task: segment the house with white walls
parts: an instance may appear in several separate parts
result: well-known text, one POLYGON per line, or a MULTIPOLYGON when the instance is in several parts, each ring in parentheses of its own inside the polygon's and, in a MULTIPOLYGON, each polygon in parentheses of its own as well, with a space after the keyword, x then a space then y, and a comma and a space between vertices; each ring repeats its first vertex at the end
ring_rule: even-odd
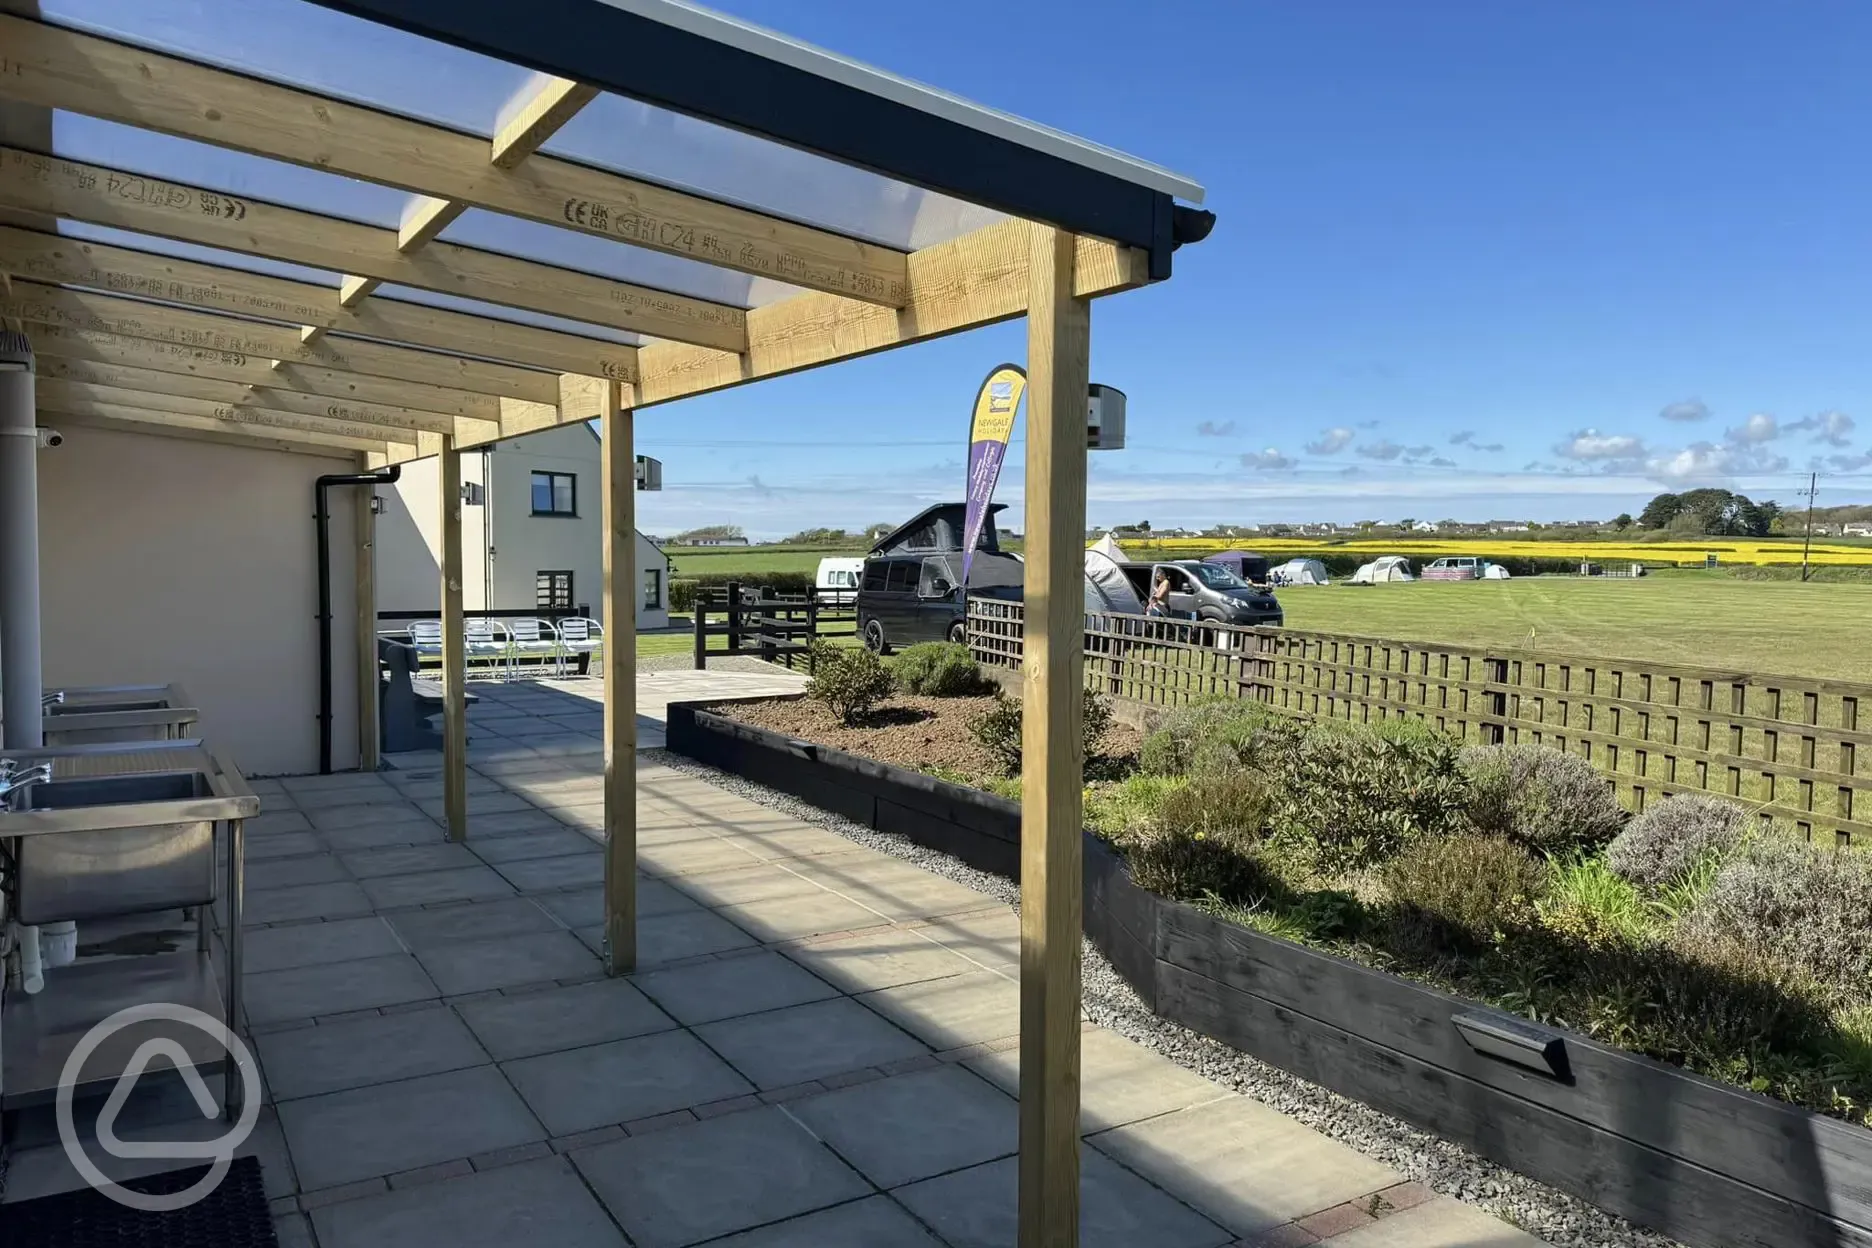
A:
MULTIPOLYGON (((466 501, 462 509, 464 611, 520 616, 585 609, 602 623, 602 514, 600 440, 590 425, 582 422, 551 428, 463 453, 461 473, 466 501)), ((378 611, 382 614, 439 610, 441 533, 437 467, 433 458, 405 465, 397 483, 376 487, 382 502, 376 528, 376 576, 378 611)), ((639 531, 636 535, 637 629, 668 628, 669 561, 661 549, 639 531)))

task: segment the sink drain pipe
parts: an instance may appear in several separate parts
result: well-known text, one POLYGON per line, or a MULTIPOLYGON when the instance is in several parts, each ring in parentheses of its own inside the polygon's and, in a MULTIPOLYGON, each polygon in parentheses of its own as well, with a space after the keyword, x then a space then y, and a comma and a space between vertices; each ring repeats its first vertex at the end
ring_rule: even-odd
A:
POLYGON ((328 491, 333 486, 348 486, 394 484, 400 479, 400 465, 392 465, 378 472, 322 475, 315 482, 315 518, 317 533, 317 561, 320 687, 319 732, 319 774, 332 774, 332 596, 330 570, 330 549, 328 491))

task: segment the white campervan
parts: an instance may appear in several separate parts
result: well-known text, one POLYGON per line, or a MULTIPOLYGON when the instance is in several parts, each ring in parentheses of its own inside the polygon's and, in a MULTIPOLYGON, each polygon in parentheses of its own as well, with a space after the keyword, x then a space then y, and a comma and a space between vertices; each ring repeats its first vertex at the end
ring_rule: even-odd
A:
POLYGON ((826 557, 819 562, 815 577, 816 597, 822 602, 848 606, 854 604, 865 561, 858 557, 826 557))

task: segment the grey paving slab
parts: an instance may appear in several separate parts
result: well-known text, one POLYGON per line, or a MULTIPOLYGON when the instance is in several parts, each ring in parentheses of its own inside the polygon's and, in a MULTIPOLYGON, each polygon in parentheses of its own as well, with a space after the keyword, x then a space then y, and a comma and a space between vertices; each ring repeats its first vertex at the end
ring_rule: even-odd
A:
MULTIPOLYGON (((504 792, 469 795, 468 812, 471 828, 475 818, 479 816, 526 812, 532 808, 522 797, 504 792)), ((417 804, 423 813, 436 820, 445 818, 445 805, 442 799, 427 799, 417 804)))
POLYGON ((496 864, 571 854, 592 854, 600 852, 600 845, 591 838, 571 829, 556 826, 549 829, 517 833, 490 839, 471 839, 466 846, 485 863, 496 864))
POLYGON ((927 1053, 927 1046, 848 998, 837 998, 699 1026, 696 1033, 762 1089, 778 1088, 868 1066, 875 1066, 927 1053))
POLYGON ((754 1088, 689 1032, 672 1030, 506 1062, 501 1068, 551 1134, 557 1136, 645 1118, 747 1094, 754 1088))
POLYGON ((1403 1180, 1395 1171, 1248 1098, 1236 1096, 1094 1135, 1088 1142, 1238 1234, 1245 1235, 1335 1206, 1403 1180))
POLYGON ((941 1051, 1019 1034, 1019 984, 991 971, 974 971, 939 980, 926 980, 867 993, 856 998, 941 1051))
POLYGON ((551 831, 565 826, 545 812, 537 809, 494 814, 471 815, 467 842, 471 845, 508 836, 540 831, 551 831))
POLYGON ((710 1248, 946 1248, 890 1198, 875 1196, 714 1241, 710 1248))
POLYGON ((1473 1206, 1443 1197, 1323 1241, 1330 1248, 1545 1248, 1545 1242, 1473 1206))
POLYGON ((399 911, 383 917, 412 950, 420 952, 453 943, 560 930, 560 924, 549 914, 525 898, 505 897, 495 900, 442 905, 424 909, 399 911))
POLYGON ((480 998, 456 1004, 456 1011, 494 1059, 502 1061, 608 1042, 673 1028, 677 1025, 626 979, 611 979, 520 994, 480 998))
MULTIPOLYGON (((601 884, 582 888, 539 894, 534 900, 569 926, 577 927, 603 922, 603 889, 601 884)), ((675 913, 698 913, 703 911, 701 904, 662 881, 638 874, 636 882, 637 909, 640 919, 675 913)))
POLYGON ((244 841, 244 857, 250 863, 264 860, 324 852, 326 845, 320 836, 309 831, 283 832, 262 836, 247 836, 244 841))
POLYGON ((333 850, 343 851, 407 845, 432 844, 443 841, 444 833, 439 824, 426 820, 401 820, 374 823, 319 833, 333 850))
POLYGON ((640 842, 637 856, 642 870, 665 877, 730 869, 760 860, 732 841, 712 835, 676 841, 654 842, 640 842))
POLYGON ((889 922, 884 917, 858 903, 821 889, 810 892, 761 900, 730 903, 726 908, 736 923, 767 942, 793 940, 826 933, 858 930, 875 927, 889 922))
POLYGON ((310 830, 311 825, 305 813, 290 809, 272 809, 269 805, 261 814, 245 821, 244 830, 250 837, 255 838, 310 830))
POLYGON ((837 996, 839 991, 774 951, 756 951, 637 975, 634 980, 640 989, 680 1023, 690 1025, 761 1012, 837 996))
POLYGON ((439 996, 438 990, 411 955, 398 954, 343 962, 303 966, 245 975, 244 1002, 250 1023, 259 1024, 314 1017, 422 1000, 439 996))
MULTIPOLYGON (((1081 1124, 1083 1133, 1101 1131, 1233 1095, 1224 1088, 1109 1030, 1093 1029, 1081 1033, 1081 1124)), ((1019 1095, 1019 1049, 1011 1049, 967 1062, 968 1066, 1011 1095, 1019 1095)))
MULTIPOLYGON (((64 1144, 55 1142, 34 1147, 13 1146, 9 1159, 6 1189, 0 1203, 4 1205, 86 1188, 90 1181, 73 1166, 64 1144)), ((236 1157, 256 1157, 261 1163, 264 1189, 268 1198, 290 1197, 299 1187, 294 1168, 274 1110, 262 1107, 250 1136, 233 1152, 236 1157)), ((163 1123, 128 1127, 120 1117, 117 1136, 125 1143, 211 1143, 227 1137, 227 1124, 220 1117, 205 1118, 191 1096, 180 1113, 163 1123)), ((121 1182, 178 1168, 174 1153, 160 1150, 153 1156, 116 1157, 96 1142, 94 1125, 81 1127, 83 1148, 95 1167, 113 1181, 121 1182)), ((210 1079, 211 1090, 219 1081, 210 1079)))
POLYGON ((784 954, 847 992, 857 993, 966 974, 982 969, 978 964, 914 931, 893 927, 810 943, 784 945, 784 954))
POLYGON ((536 892, 603 883, 603 855, 594 853, 530 859, 503 863, 494 868, 513 887, 523 892, 536 892))
POLYGON ((384 909, 431 905, 443 902, 493 899, 513 896, 513 888, 490 868, 480 865, 414 875, 384 877, 363 881, 362 888, 377 908, 384 909))
POLYGON ((866 1196, 871 1190, 864 1180, 776 1108, 727 1115, 573 1153, 574 1162, 638 1248, 677 1248, 866 1196))
POLYGON ((638 966, 645 968, 700 956, 756 947, 759 941, 715 912, 697 910, 638 918, 637 943, 638 966))
POLYGON ((262 1034, 255 1039, 274 1097, 283 1101, 487 1064, 491 1060, 462 1021, 450 1010, 441 1007, 374 1016, 262 1034))
POLYGON ((250 974, 404 953, 403 945, 382 918, 370 916, 319 923, 297 924, 287 927, 252 930, 245 934, 243 967, 250 974))
POLYGON ((447 943, 418 951, 417 957, 444 995, 451 996, 589 976, 603 969, 595 957, 570 932, 552 931, 502 937, 486 940, 447 943))
POLYGON ((335 854, 320 853, 311 855, 265 859, 245 864, 245 886, 250 894, 280 888, 337 882, 352 878, 335 854))
POLYGON ((1017 1102, 976 1075, 954 1064, 874 1081, 792 1102, 788 1110, 852 1165, 879 1186, 886 1189, 1015 1154, 1018 1144, 1017 1102))
POLYGON ((342 831, 361 827, 407 823, 414 823, 434 826, 434 822, 413 803, 402 800, 387 800, 368 804, 339 806, 310 811, 308 816, 314 829, 324 832, 342 831))
POLYGON ((385 876, 431 872, 480 865, 479 859, 462 844, 443 842, 427 844, 349 851, 339 856, 345 867, 359 880, 385 876))
POLYGON ((320 1207, 311 1214, 321 1248, 410 1248, 414 1245, 446 1245, 450 1248, 625 1248, 625 1239, 565 1159, 556 1157, 517 1164, 320 1207))
POLYGON ((304 1190, 311 1191, 423 1167, 543 1140, 547 1134, 495 1066, 485 1066, 286 1102, 278 1110, 304 1190))
POLYGON ((357 883, 346 881, 247 891, 243 898, 243 925, 355 917, 370 914, 374 908, 370 899, 357 883))
MULTIPOLYGON (((1084 1248, 1216 1248, 1234 1242, 1235 1236, 1106 1158, 1086 1149, 1081 1155, 1080 1245, 1084 1248)), ((951 1248, 1017 1248, 1018 1162, 1011 1157, 900 1188, 891 1195, 936 1231, 951 1248)))

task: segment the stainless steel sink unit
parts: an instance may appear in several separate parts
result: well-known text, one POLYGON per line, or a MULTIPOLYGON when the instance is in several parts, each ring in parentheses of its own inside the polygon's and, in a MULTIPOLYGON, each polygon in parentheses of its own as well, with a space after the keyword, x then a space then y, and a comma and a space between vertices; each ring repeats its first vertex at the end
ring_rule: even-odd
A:
MULTIPOLYGON (((190 1006, 237 1028, 240 996, 244 820, 259 813, 259 802, 234 768, 192 740, 0 751, 20 769, 49 762, 51 778, 13 792, 0 812, 0 846, 5 850, 14 915, 23 924, 102 920, 197 908, 195 949, 112 957, 57 970, 39 995, 12 994, 0 1008, 0 1110, 47 1099, 56 1091, 65 1060, 89 1028, 125 1005, 160 1002, 190 1006), (222 901, 226 962, 224 997, 212 963, 210 918, 217 900, 222 901), (217 842, 225 840, 225 878, 217 879, 217 842)), ((164 1029, 204 1068, 221 1064, 226 1054, 193 1027, 164 1029)), ((103 1055, 80 1074, 78 1093, 108 1090, 123 1071, 111 1068, 103 1055)), ((227 1067, 227 1113, 239 1113, 239 1072, 227 1067)))
POLYGON ((179 685, 106 686, 61 689, 47 693, 42 736, 48 746, 140 740, 168 740, 188 737, 199 720, 199 712, 179 685))

